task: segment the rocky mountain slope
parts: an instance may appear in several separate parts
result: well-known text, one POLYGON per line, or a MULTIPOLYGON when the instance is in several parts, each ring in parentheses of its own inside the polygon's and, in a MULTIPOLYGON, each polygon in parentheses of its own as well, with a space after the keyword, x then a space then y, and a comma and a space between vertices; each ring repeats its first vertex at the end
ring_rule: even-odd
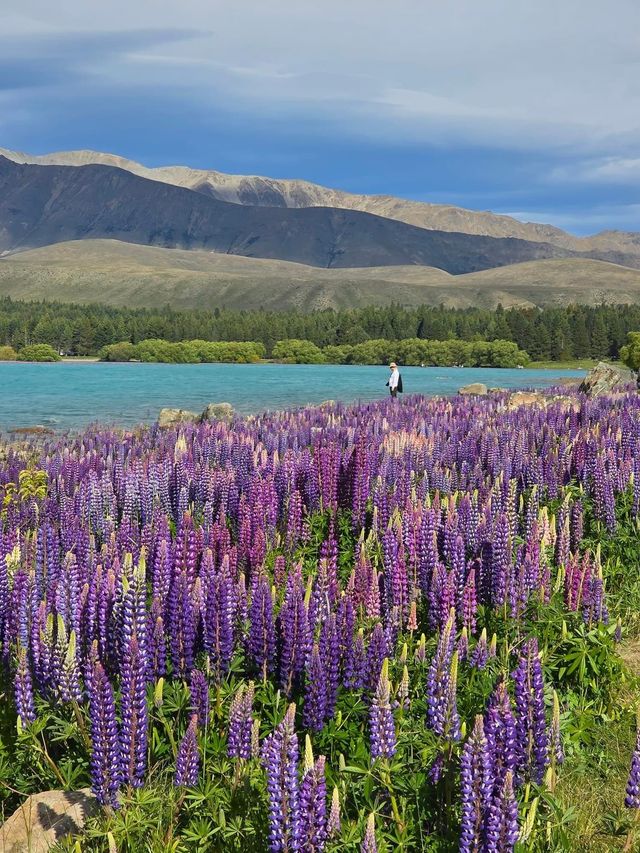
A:
MULTIPOLYGON (((359 211, 322 207, 286 208, 232 204, 186 188, 144 178, 121 168, 103 165, 66 166, 19 164, 0 155, 0 253, 28 249, 69 240, 105 238, 170 248, 205 249, 219 253, 286 260, 327 268, 413 264, 436 267, 455 275, 535 259, 569 257, 578 254, 547 243, 430 230, 359 211)), ((599 257, 632 266, 635 259, 622 253, 606 253, 599 257)))
POLYGON ((593 260, 574 259, 538 260, 455 277, 439 269, 418 265, 338 269, 325 269, 284 261, 243 257, 195 250, 166 249, 116 241, 91 239, 57 244, 0 258, 0 295, 20 299, 56 300, 81 303, 102 302, 113 305, 138 307, 171 305, 176 308, 213 308, 220 306, 237 309, 268 308, 276 310, 295 308, 302 310, 361 307, 370 304, 441 304, 456 307, 528 306, 580 302, 587 304, 640 302, 640 271, 593 260))
POLYGON ((149 179, 188 188, 221 200, 245 205, 299 208, 320 206, 362 211, 427 229, 495 237, 512 237, 529 241, 546 243, 578 253, 593 253, 611 260, 617 255, 640 256, 640 234, 633 232, 607 231, 588 237, 577 237, 551 225, 521 222, 513 218, 484 211, 473 211, 454 206, 419 202, 382 195, 359 195, 328 188, 302 180, 275 179, 258 176, 231 175, 213 170, 192 169, 184 166, 149 168, 135 162, 115 155, 86 150, 59 152, 37 156, 0 148, 0 154, 16 162, 46 165, 67 165, 74 166, 96 164, 115 166, 149 179))

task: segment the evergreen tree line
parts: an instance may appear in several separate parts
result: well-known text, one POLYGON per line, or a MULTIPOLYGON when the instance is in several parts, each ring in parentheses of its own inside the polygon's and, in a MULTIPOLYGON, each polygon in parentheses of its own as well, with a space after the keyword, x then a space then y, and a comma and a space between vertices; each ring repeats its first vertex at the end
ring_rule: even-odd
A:
POLYGON ((573 358, 617 358, 629 331, 640 328, 640 305, 563 306, 505 310, 500 306, 494 311, 473 308, 461 309, 427 306, 408 308, 396 305, 337 311, 327 310, 312 313, 214 310, 132 309, 105 306, 16 301, 4 297, 0 302, 0 344, 12 345, 17 351, 34 344, 49 344, 56 350, 72 355, 96 355, 107 345, 123 342, 136 344, 149 339, 161 339, 172 342, 195 340, 212 341, 253 341, 264 345, 266 356, 271 357, 276 341, 287 339, 306 339, 321 348, 329 346, 356 345, 372 340, 407 340, 511 341, 535 360, 561 360, 573 358))

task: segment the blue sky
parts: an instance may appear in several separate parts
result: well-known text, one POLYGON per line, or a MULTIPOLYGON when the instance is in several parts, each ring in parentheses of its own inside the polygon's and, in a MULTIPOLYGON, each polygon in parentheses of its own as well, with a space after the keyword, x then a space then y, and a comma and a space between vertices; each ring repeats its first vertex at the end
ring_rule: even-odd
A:
POLYGON ((513 214, 520 218, 556 224, 579 234, 610 228, 640 231, 640 5, 634 0, 561 0, 448 0, 322 0, 224 0, 117 0, 101 5, 78 0, 5 0, 0 11, 0 146, 36 153, 83 147, 112 152, 152 165, 177 163, 232 172, 303 178, 357 192, 388 194, 513 214))

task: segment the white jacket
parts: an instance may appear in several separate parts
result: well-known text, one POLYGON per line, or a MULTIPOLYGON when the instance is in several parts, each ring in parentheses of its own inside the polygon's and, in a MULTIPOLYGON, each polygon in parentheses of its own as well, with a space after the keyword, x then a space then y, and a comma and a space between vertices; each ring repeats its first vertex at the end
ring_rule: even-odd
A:
POLYGON ((389 389, 393 389, 397 388, 399 380, 399 372, 396 367, 392 372, 389 381, 389 389))

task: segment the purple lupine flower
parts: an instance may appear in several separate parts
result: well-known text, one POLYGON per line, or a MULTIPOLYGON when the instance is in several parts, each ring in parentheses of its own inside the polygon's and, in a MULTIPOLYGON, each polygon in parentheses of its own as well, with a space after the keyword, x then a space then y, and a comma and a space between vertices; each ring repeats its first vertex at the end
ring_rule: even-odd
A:
POLYGON ((492 801, 486 823, 486 853, 508 853, 513 850, 518 839, 519 834, 518 815, 518 807, 513 788, 513 774, 508 770, 497 796, 492 801))
POLYGON ((280 660, 280 685, 289 696, 295 681, 302 671, 304 667, 309 638, 308 614, 302 580, 301 571, 298 566, 289 576, 287 584, 287 591, 278 618, 279 627, 282 645, 280 660))
POLYGON ((354 645, 354 638, 356 622, 356 616, 353 601, 351 596, 348 592, 342 598, 339 605, 338 614, 340 658, 342 666, 342 683, 349 688, 353 673, 354 645))
POLYGON ((319 645, 319 652, 324 671, 324 680, 326 696, 326 717, 332 717, 335 709, 339 682, 340 650, 339 638, 335 614, 331 614, 322 624, 319 645))
POLYGON ((583 506, 581 501, 577 500, 572 504, 570 515, 570 546, 572 551, 577 551, 583 539, 583 506))
POLYGON ((262 758, 267 777, 267 787, 269 799, 269 849, 275 853, 294 853, 301 850, 300 799, 298 772, 299 746, 295 728, 295 704, 291 703, 283 720, 265 740, 262 752, 262 758))
POLYGON ((193 666, 194 644, 196 625, 196 620, 189 582, 186 572, 180 571, 174 575, 168 602, 168 631, 170 642, 171 658, 175 673, 182 677, 186 676, 191 670, 193 666))
POLYGON ((321 853, 324 849, 327 836, 325 757, 320 755, 314 762, 309 735, 306 735, 305 764, 300 792, 301 840, 300 850, 306 853, 321 853))
POLYGON ((116 720, 114 693, 110 682, 100 661, 95 661, 91 675, 89 689, 89 715, 92 746, 91 759, 91 770, 92 790, 100 804, 119 808, 117 793, 121 783, 121 757, 118 739, 118 728, 116 720))
POLYGON ((437 784, 442 777, 445 765, 445 759, 442 753, 439 753, 432 762, 429 768, 427 775, 428 781, 432 784, 437 784))
POLYGON ((208 725, 209 715, 209 687, 207 679, 205 675, 202 671, 194 669, 191 673, 190 682, 190 711, 198 716, 198 724, 202 729, 206 729, 208 725))
POLYGON ((491 756, 489 752, 487 740, 485 736, 482 716, 478 715, 472 732, 463 749, 460 764, 460 774, 462 813, 461 820, 460 853, 474 853, 483 849, 485 828, 491 802, 493 785, 491 756))
POLYGON ((327 834, 328 838, 333 839, 337 838, 340 834, 341 830, 340 803, 339 792, 337 786, 334 785, 332 796, 331 806, 327 823, 327 834))
POLYGON ((481 635, 477 642, 475 647, 469 659, 469 665, 474 668, 481 670, 485 668, 488 661, 489 655, 487 643, 487 635, 486 628, 483 628, 481 635))
POLYGON ((252 756, 252 741, 254 685, 252 681, 247 685, 241 684, 232 701, 230 709, 227 752, 230 757, 235 757, 247 760, 252 756))
POLYGON ((252 593, 249 611, 249 633, 247 641, 248 654, 256 669, 265 679, 267 672, 272 672, 275 664, 276 644, 276 638, 273 614, 273 601, 268 579, 262 574, 252 593))
POLYGON ((124 650, 121 675, 121 759, 124 782, 135 787, 142 786, 146 769, 148 728, 148 711, 146 697, 146 682, 147 663, 138 643, 137 637, 134 632, 124 650))
POLYGON ((375 834, 375 817, 373 813, 371 813, 368 818, 364 836, 362 841, 360 853, 377 853, 377 846, 375 834))
POLYGON ((32 678, 26 650, 23 646, 18 648, 18 661, 14 684, 15 701, 17 713, 23 725, 28 725, 34 722, 36 718, 32 678))
POLYGON ((484 719, 484 730, 492 763, 492 774, 494 781, 494 795, 497 794, 497 789, 503 782, 507 771, 514 771, 517 765, 518 747, 515 721, 510 697, 504 680, 500 680, 489 700, 484 719))
POLYGON ((188 727, 178 749, 174 778, 174 786, 192 787, 197 784, 200 765, 200 758, 197 738, 198 718, 198 714, 192 714, 188 727))
POLYGON ((476 590, 476 575, 474 563, 471 565, 462 594, 461 601, 461 619, 462 623, 467 629, 469 634, 473 634, 476 629, 477 597, 476 590))
POLYGON ((457 655, 454 655, 455 633, 455 614, 453 609, 439 637, 438 645, 427 675, 427 725, 438 734, 456 739, 459 735, 459 721, 455 704, 455 697, 457 670, 457 655))
POLYGON ((640 809, 640 727, 637 734, 635 748, 632 757, 629 776, 626 788, 625 803, 626 807, 636 809, 640 809))
POLYGON ((205 609, 204 632, 204 645, 211 658, 215 674, 219 677, 223 673, 227 672, 233 654, 234 642, 234 629, 236 605, 236 590, 227 565, 215 574, 207 590, 207 597, 205 609))
POLYGON ((372 760, 380 757, 392 758, 396 751, 396 737, 394 720, 390 702, 390 684, 388 674, 388 659, 384 658, 377 686, 372 701, 369 712, 370 738, 370 748, 372 760))
POLYGON ((537 783, 541 784, 548 762, 549 741, 546 726, 542 669, 536 638, 531 638, 526 645, 513 674, 516 715, 516 730, 518 749, 518 778, 528 777, 537 783))
POLYGON ((304 705, 303 712, 303 725, 314 731, 319 731, 323 728, 327 713, 327 687, 325 679, 325 670, 317 644, 313 648, 306 676, 304 705))

